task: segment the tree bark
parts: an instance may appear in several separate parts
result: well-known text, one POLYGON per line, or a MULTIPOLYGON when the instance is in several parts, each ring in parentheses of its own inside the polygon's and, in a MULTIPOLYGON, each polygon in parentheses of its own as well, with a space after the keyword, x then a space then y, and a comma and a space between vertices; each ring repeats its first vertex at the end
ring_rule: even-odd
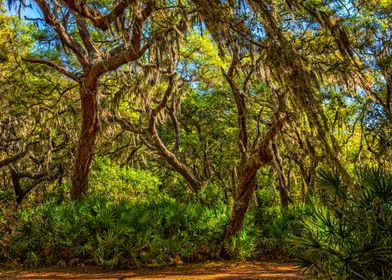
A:
MULTIPOLYGON (((272 164, 271 163, 273 159, 272 143, 275 139, 285 123, 284 114, 280 117, 281 112, 278 112, 273 125, 264 138, 257 146, 247 160, 242 170, 240 182, 237 185, 232 213, 226 232, 224 240, 227 241, 242 230, 244 217, 246 212, 256 184, 256 179, 257 171, 264 165, 272 164)), ((220 254, 225 257, 225 252, 223 249, 220 254)))
POLYGON ((45 181, 50 182, 57 179, 61 175, 62 171, 61 172, 61 167, 56 167, 51 171, 34 174, 26 172, 20 172, 12 168, 10 169, 12 182, 16 198, 17 205, 20 205, 29 192, 36 186, 40 183, 45 181), (22 186, 20 181, 23 178, 27 178, 31 181, 22 186))
POLYGON ((20 205, 23 200, 26 194, 26 191, 22 188, 19 179, 20 181, 20 179, 17 172, 13 169, 11 167, 10 171, 11 173, 11 177, 15 194, 17 204, 20 205))
POLYGON ((169 84, 167 89, 161 101, 157 107, 150 112, 149 120, 149 124, 147 130, 156 147, 158 151, 173 168, 176 171, 181 174, 188 183, 191 189, 194 193, 198 193, 201 188, 203 183, 189 167, 178 159, 175 153, 174 153, 167 148, 165 144, 162 140, 159 134, 156 126, 157 124, 157 117, 167 105, 169 98, 173 92, 175 83, 173 74, 170 74, 168 78, 169 78, 169 84))
POLYGON ((275 143, 272 145, 273 149, 273 153, 274 157, 273 164, 275 168, 274 168, 278 176, 279 182, 278 189, 279 189, 281 204, 283 209, 287 209, 290 201, 291 202, 292 202, 288 192, 288 180, 284 172, 282 161, 275 143))
POLYGON ((309 202, 310 197, 313 195, 315 182, 316 176, 316 172, 317 162, 315 158, 313 157, 311 157, 311 161, 310 165, 308 178, 307 183, 307 201, 309 202))
POLYGON ((86 76, 82 81, 80 87, 81 108, 83 121, 81 129, 78 148, 74 167, 72 184, 71 197, 74 200, 79 200, 87 192, 88 184, 88 178, 94 150, 97 134, 99 130, 97 93, 98 85, 98 77, 94 76, 86 76))
MULTIPOLYGON (((239 87, 234 78, 235 76, 235 70, 239 65, 240 60, 239 57, 238 48, 234 47, 231 65, 227 71, 221 70, 223 75, 230 86, 236 106, 237 112, 237 118, 239 134, 238 133, 237 143, 240 153, 239 173, 240 179, 239 183, 235 188, 233 209, 229 223, 226 231, 225 240, 229 239, 242 230, 244 217, 246 213, 256 185, 256 178, 257 171, 261 165, 259 161, 254 161, 259 156, 255 153, 250 157, 248 157, 248 152, 249 148, 248 144, 247 121, 245 96, 245 92, 239 87)), ((226 252, 222 249, 221 255, 226 258, 226 252)), ((248 77, 253 73, 252 71, 248 77)))
POLYGON ((233 236, 242 230, 244 217, 247 211, 249 203, 252 197, 256 183, 256 179, 257 169, 253 168, 244 171, 241 177, 242 177, 235 193, 235 196, 233 208, 231 216, 226 232, 225 236, 225 240, 229 240, 233 236))
MULTIPOLYGON (((240 179, 235 192, 234 203, 231 217, 226 232, 224 240, 227 241, 242 230, 244 217, 246 212, 256 184, 257 175, 257 171, 263 166, 271 164, 273 157, 273 150, 272 145, 278 135, 281 131, 287 120, 286 108, 287 102, 285 95, 278 96, 279 102, 279 107, 272 118, 272 123, 269 129, 266 133, 263 138, 259 140, 256 146, 244 163, 241 170, 240 179)), ((222 248, 221 255, 222 257, 226 257, 226 253, 222 248)))

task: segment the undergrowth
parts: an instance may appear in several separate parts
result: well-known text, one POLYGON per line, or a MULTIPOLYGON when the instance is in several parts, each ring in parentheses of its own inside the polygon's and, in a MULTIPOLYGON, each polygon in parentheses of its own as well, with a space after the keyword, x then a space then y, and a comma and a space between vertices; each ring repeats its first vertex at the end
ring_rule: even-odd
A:
POLYGON ((48 265, 62 265, 82 262, 87 264, 102 265, 108 267, 124 267, 140 266, 146 264, 155 264, 160 265, 203 260, 215 257, 227 222, 227 216, 224 212, 223 207, 215 209, 204 208, 197 204, 179 204, 170 198, 156 201, 132 202, 128 201, 112 202, 103 197, 90 195, 80 202, 63 201, 59 206, 47 203, 29 210, 23 210, 19 212, 21 225, 18 229, 18 234, 14 237, 12 249, 14 256, 19 256, 19 261, 31 266, 48 265))
MULTIPOLYGON (((310 215, 312 210, 308 205, 290 205, 288 209, 281 209, 278 196, 272 188, 264 188, 256 192, 256 197, 245 217, 243 231, 226 242, 222 241, 232 208, 226 204, 218 191, 213 191, 214 196, 208 197, 208 193, 217 189, 216 185, 207 186, 202 192, 207 199, 200 200, 180 197, 162 190, 159 178, 150 172, 122 167, 112 163, 106 158, 97 160, 93 168, 88 195, 78 202, 72 201, 66 196, 70 186, 62 185, 46 193, 44 202, 25 205, 14 216, 13 223, 2 221, 2 225, 8 225, 7 232, 2 233, 1 238, 4 250, 0 252, 3 260, 11 259, 17 262, 31 267, 56 265, 67 266, 82 264, 97 265, 112 268, 151 265, 165 265, 204 261, 219 258, 222 248, 232 260, 289 259, 294 255, 289 242, 290 236, 302 236, 304 228, 300 220, 310 215)), ((13 216, 8 213, 7 217, 13 216)))
POLYGON ((320 171, 318 179, 318 188, 322 199, 320 203, 314 206, 313 215, 303 220, 302 225, 304 229, 300 234, 292 238, 291 243, 299 264, 305 268, 317 278, 326 279, 392 279, 392 175, 377 169, 370 169, 362 172, 359 176, 359 182, 350 186, 345 185, 339 178, 328 172, 320 171))

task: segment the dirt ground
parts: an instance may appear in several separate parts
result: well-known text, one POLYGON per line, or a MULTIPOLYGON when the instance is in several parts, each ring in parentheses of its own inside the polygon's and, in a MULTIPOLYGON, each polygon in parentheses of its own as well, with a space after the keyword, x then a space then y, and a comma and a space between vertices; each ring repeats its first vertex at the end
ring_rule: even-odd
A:
POLYGON ((299 271, 294 265, 285 263, 274 263, 260 262, 256 263, 215 263, 205 264, 187 265, 165 268, 153 268, 133 270, 126 270, 106 271, 92 267, 84 267, 61 269, 45 269, 0 273, 0 279, 22 279, 39 280, 37 279, 47 280, 51 279, 56 280, 64 280, 68 279, 77 280, 157 280, 166 279, 181 280, 185 279, 198 280, 208 280, 212 279, 221 280, 233 280, 238 279, 242 280, 259 279, 274 279, 278 280, 285 279, 305 279, 304 274, 299 271))

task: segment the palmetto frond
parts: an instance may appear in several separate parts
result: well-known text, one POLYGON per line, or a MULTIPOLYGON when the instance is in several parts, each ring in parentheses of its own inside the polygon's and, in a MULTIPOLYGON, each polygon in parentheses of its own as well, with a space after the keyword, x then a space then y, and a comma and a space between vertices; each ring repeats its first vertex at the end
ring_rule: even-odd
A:
POLYGON ((368 203, 374 199, 378 199, 385 203, 391 203, 392 199, 392 175, 384 173, 380 169, 376 168, 365 170, 361 173, 361 177, 362 181, 360 195, 364 202, 368 203))
POLYGON ((325 192, 329 198, 345 199, 344 208, 340 203, 328 204, 328 208, 321 207, 315 210, 312 216, 304 221, 304 230, 302 235, 292 238, 291 243, 299 259, 299 264, 307 268, 318 277, 329 279, 390 279, 392 266, 392 241, 390 234, 392 227, 392 221, 390 213, 391 197, 391 175, 378 169, 369 169, 360 173, 358 186, 344 189, 339 178, 326 171, 319 171, 318 187, 325 192))
POLYGON ((333 173, 326 170, 321 169, 318 173, 316 180, 317 185, 318 189, 322 191, 323 193, 329 197, 334 200, 338 200, 342 202, 346 201, 347 195, 347 186, 345 186, 339 176, 333 174, 333 173))

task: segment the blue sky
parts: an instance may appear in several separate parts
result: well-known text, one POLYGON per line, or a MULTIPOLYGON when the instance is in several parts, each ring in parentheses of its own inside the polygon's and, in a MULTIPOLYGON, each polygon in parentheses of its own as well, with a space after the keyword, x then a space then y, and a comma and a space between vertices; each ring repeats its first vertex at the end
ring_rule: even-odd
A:
MULTIPOLYGON (((39 9, 35 3, 33 2, 31 6, 32 7, 22 7, 21 12, 21 17, 24 18, 41 18, 41 15, 39 9)), ((16 5, 10 10, 7 9, 9 14, 13 15, 17 15, 18 11, 18 6, 16 5)))

